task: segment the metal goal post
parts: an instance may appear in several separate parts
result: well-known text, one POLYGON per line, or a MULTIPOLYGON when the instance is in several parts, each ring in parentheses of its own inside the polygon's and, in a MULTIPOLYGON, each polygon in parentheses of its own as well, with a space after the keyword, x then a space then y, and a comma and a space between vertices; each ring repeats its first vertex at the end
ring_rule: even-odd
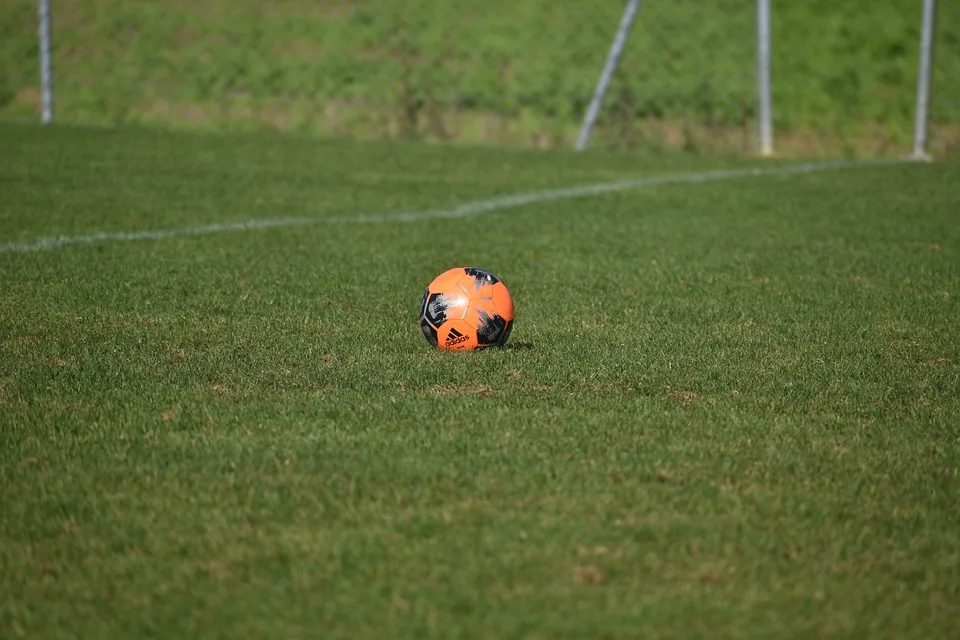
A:
MULTIPOLYGON (((756 0, 756 104, 757 116, 756 145, 759 155, 767 157, 774 155, 774 137, 771 57, 773 45, 771 31, 771 0, 756 0)), ((936 0, 923 0, 919 46, 919 64, 916 88, 912 158, 919 160, 929 159, 928 150, 928 134, 932 67, 935 31, 936 0)), ((640 0, 628 0, 591 100, 585 114, 575 148, 581 151, 588 146, 590 135, 601 109, 605 96, 628 41, 630 31, 640 9, 640 0)))

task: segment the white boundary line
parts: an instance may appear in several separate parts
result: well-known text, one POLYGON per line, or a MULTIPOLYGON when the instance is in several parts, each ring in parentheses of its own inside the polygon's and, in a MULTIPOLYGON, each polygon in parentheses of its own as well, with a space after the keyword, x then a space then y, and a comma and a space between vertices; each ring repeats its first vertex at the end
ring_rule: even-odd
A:
POLYGON ((394 223, 469 217, 483 213, 560 200, 596 196, 610 193, 668 185, 695 184, 763 176, 785 176, 863 167, 900 164, 905 161, 880 159, 865 161, 832 161, 667 175, 532 192, 472 201, 446 209, 330 217, 295 217, 252 220, 168 229, 93 234, 80 236, 51 236, 27 242, 0 244, 0 254, 34 252, 76 245, 106 244, 142 240, 158 240, 167 238, 226 233, 235 231, 326 224, 394 223))

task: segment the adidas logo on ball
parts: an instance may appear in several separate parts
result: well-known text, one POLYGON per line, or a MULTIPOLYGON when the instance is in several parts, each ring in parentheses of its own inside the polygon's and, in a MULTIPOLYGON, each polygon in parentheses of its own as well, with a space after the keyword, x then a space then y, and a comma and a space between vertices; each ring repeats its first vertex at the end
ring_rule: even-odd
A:
POLYGON ((445 341, 445 345, 449 347, 463 342, 469 340, 468 336, 464 335, 455 328, 451 328, 451 329, 445 341))

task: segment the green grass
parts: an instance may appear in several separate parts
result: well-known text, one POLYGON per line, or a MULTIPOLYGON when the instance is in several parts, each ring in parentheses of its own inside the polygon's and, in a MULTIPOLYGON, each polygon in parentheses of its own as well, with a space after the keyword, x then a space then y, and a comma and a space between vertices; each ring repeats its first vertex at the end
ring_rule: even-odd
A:
MULTIPOLYGON (((960 164, 941 163, 666 187, 535 205, 471 218, 395 224, 329 224, 0 254, 0 637, 345 637, 955 637, 960 631, 960 228, 960 164), (502 276, 514 295, 519 316, 509 349, 459 355, 433 351, 419 333, 416 315, 422 289, 442 269, 466 262, 502 276)), ((546 153, 424 146, 0 125, 0 245, 51 236, 168 228, 256 218, 430 209, 499 194, 741 164, 686 156, 546 153)))
MULTIPOLYGON (((287 0, 267 3, 253 0, 89 0, 54 5, 55 62, 58 118, 64 123, 147 124, 226 131, 275 129, 364 138, 418 137, 434 140, 480 141, 519 146, 571 146, 624 8, 621 0, 489 0, 455 3, 420 0, 386 3, 376 0, 287 0)), ((921 9, 915 0, 807 0, 779 3, 772 12, 774 113, 779 152, 805 155, 846 152, 892 154, 908 151, 912 135, 921 9)), ((595 145, 645 147, 649 144, 752 153, 755 149, 755 9, 745 0, 657 0, 643 3, 594 138, 595 145)), ((7 0, 0 10, 0 118, 35 118, 39 114, 36 0, 7 0)), ((960 120, 960 4, 941 1, 938 13, 931 142, 939 155, 957 151, 960 120)))

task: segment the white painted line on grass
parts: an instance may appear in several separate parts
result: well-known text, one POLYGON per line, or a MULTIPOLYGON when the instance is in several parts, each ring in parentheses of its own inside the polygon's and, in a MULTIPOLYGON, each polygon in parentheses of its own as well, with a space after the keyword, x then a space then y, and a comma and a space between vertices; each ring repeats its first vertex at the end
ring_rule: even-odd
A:
POLYGON ((106 244, 142 240, 158 240, 167 238, 226 233, 236 231, 312 225, 340 225, 374 223, 393 223, 469 217, 483 213, 560 200, 588 197, 623 191, 670 185, 695 184, 762 176, 784 176, 862 167, 901 164, 901 160, 881 159, 858 161, 832 161, 667 175, 608 182, 574 187, 538 191, 467 202, 451 208, 408 212, 329 217, 295 217, 252 220, 167 229, 104 233, 76 236, 52 236, 26 242, 0 244, 0 254, 41 251, 75 245, 106 244))

